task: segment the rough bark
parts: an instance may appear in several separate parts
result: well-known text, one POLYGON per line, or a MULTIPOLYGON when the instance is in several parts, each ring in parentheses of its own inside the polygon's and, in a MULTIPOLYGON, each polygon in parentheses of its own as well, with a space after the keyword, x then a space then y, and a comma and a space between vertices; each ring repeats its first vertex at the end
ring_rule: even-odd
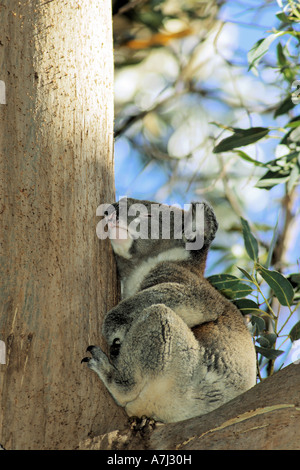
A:
POLYGON ((84 441, 80 444, 79 449, 125 450, 175 450, 179 451, 200 450, 300 450, 300 365, 291 365, 214 411, 206 415, 181 422, 157 426, 153 431, 148 433, 144 436, 129 429, 122 431, 116 431, 84 441))
POLYGON ((6 104, 0 104, 0 183, 1 253, 0 338, 6 345, 6 364, 0 364, 0 441, 6 449, 73 449, 85 436, 106 432, 121 426, 124 419, 123 411, 116 406, 99 380, 80 363, 88 344, 100 344, 102 315, 118 301, 115 265, 108 241, 100 242, 96 236, 96 208, 100 203, 114 201, 113 154, 113 62, 110 0, 51 0, 3 0, 0 5, 0 80, 5 83, 6 104))

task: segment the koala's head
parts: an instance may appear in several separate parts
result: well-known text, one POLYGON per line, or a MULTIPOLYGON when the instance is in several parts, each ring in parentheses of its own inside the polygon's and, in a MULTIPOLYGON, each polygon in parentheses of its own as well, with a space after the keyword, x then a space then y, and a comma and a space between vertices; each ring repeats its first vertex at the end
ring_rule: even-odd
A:
POLYGON ((128 198, 123 198, 118 202, 106 206, 104 213, 105 217, 104 222, 107 226, 112 246, 118 260, 124 265, 136 264, 146 259, 155 257, 162 253, 172 249, 178 248, 178 252, 186 253, 185 259, 190 258, 194 259, 202 253, 206 252, 215 235, 218 225, 213 210, 205 203, 189 203, 187 212, 175 206, 169 206, 153 202, 128 198))

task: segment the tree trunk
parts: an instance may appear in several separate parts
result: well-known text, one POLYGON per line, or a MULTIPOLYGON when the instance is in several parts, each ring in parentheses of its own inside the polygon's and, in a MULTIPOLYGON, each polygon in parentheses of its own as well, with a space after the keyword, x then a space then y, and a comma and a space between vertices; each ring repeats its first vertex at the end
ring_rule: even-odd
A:
POLYGON ((0 364, 0 442, 6 449, 71 449, 87 436, 110 431, 124 424, 124 413, 115 404, 99 380, 80 363, 88 344, 100 344, 102 315, 118 301, 115 264, 108 240, 100 242, 96 236, 96 209, 99 204, 114 201, 113 156, 113 66, 111 10, 110 0, 56 0, 41 2, 37 0, 3 0, 0 5, 0 79, 6 94, 0 105, 0 188, 1 246, 0 339, 6 346, 6 364, 0 364))
POLYGON ((264 381, 221 407, 203 416, 176 423, 157 426, 153 432, 147 432, 143 435, 130 430, 116 431, 81 442, 79 449, 124 450, 174 450, 178 451, 203 450, 300 450, 300 405, 299 401, 300 393, 300 364, 289 366, 264 381))

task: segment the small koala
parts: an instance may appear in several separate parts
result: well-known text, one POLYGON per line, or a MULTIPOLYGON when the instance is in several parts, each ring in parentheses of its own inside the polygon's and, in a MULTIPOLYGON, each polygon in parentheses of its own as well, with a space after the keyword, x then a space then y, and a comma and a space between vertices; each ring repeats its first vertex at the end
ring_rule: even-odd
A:
POLYGON ((211 411, 255 385, 256 381, 256 357, 253 342, 239 310, 204 278, 204 272, 208 250, 218 227, 214 212, 207 203, 191 203, 189 211, 159 204, 160 212, 153 217, 153 208, 157 203, 126 198, 113 204, 105 217, 123 288, 122 301, 106 314, 103 325, 103 334, 109 348, 109 357, 97 346, 88 346, 91 357, 82 359, 100 378, 118 404, 124 408, 129 416, 146 416, 162 423, 174 422, 205 414, 211 411), (169 214, 168 237, 164 237, 163 227, 169 214), (202 223, 198 224, 197 209, 202 210, 202 223), (131 207, 143 208, 137 217, 131 207), (142 224, 144 228, 142 236, 135 229, 142 224), (192 247, 198 237, 201 242, 192 247))

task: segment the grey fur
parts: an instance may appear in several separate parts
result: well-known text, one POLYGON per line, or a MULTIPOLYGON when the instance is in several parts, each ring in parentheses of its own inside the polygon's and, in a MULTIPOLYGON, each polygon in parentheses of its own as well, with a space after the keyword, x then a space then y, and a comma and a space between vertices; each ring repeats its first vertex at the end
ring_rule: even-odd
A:
MULTIPOLYGON (((204 275, 207 252, 218 227, 213 210, 204 202, 205 223, 204 234, 204 244, 201 250, 187 252, 185 248, 186 238, 165 240, 129 240, 123 244, 116 241, 111 241, 116 254, 119 272, 124 285, 124 298, 117 306, 107 313, 103 326, 103 334, 110 348, 110 358, 98 346, 90 346, 88 350, 92 357, 84 359, 88 366, 96 372, 118 404, 124 407, 129 416, 147 416, 162 422, 173 422, 205 414, 250 388, 256 383, 256 357, 251 337, 237 308, 209 284, 204 275)), ((150 202, 128 199, 128 207, 134 203, 144 203, 150 212, 150 202)), ((115 203, 114 207, 118 217, 119 203, 115 203)), ((193 203, 192 214, 197 203, 193 203)))

